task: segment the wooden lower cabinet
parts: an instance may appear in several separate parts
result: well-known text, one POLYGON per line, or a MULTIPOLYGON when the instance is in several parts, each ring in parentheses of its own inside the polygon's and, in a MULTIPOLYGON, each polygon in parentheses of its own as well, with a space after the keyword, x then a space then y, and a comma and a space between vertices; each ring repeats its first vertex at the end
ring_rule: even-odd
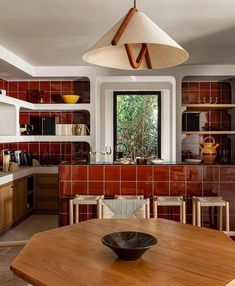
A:
POLYGON ((5 228, 13 223, 13 188, 12 184, 7 184, 0 187, 0 230, 5 228))
POLYGON ((25 178, 15 181, 14 180, 13 189, 13 221, 15 222, 24 216, 27 212, 27 183, 26 178, 25 178))
POLYGON ((28 208, 27 210, 27 177, 18 180, 16 180, 8 184, 1 186, 0 187, 0 232, 9 227, 14 223, 15 223, 21 219, 26 215, 28 214, 29 210, 28 208))
POLYGON ((58 213, 58 197, 59 187, 58 178, 58 174, 38 174, 36 177, 36 201, 35 210, 37 213, 50 214, 54 213, 58 213))

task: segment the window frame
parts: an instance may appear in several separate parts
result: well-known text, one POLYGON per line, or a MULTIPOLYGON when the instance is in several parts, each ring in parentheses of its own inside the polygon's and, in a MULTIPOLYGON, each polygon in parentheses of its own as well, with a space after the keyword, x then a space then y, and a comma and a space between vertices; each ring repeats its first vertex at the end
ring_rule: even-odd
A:
POLYGON ((113 94, 113 160, 115 160, 116 156, 116 144, 118 143, 117 140, 117 97, 121 95, 138 95, 142 96, 149 95, 157 95, 158 97, 158 127, 157 125, 158 131, 157 141, 158 143, 158 157, 161 158, 161 91, 155 91, 157 90, 153 91, 114 91, 113 94))

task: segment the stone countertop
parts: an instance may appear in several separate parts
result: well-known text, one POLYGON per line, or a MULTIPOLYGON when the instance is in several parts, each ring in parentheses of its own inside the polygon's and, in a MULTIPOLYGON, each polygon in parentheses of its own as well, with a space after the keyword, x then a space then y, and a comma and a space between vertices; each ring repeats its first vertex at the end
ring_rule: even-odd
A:
POLYGON ((2 185, 18 179, 34 174, 58 174, 58 166, 40 166, 38 167, 19 167, 21 168, 17 171, 13 173, 14 172, 0 172, 0 185, 2 185))
POLYGON ((234 162, 229 164, 222 164, 218 163, 210 164, 197 163, 181 162, 182 161, 176 162, 178 161, 172 162, 164 161, 164 162, 156 164, 149 163, 145 164, 135 164, 137 163, 131 164, 127 164, 108 162, 90 162, 68 161, 69 162, 65 161, 67 162, 63 162, 58 166, 63 166, 90 165, 94 165, 119 166, 151 166, 170 165, 183 165, 202 166, 206 166, 204 165, 213 166, 235 166, 235 164, 234 162))

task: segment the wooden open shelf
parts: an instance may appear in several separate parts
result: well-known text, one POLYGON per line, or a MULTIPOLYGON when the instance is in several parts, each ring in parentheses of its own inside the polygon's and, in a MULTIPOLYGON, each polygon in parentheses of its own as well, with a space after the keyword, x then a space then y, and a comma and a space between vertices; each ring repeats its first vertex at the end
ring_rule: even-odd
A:
POLYGON ((183 131, 182 134, 189 135, 199 134, 200 135, 214 135, 212 134, 217 135, 235 135, 235 131, 183 131))
POLYGON ((183 104, 182 107, 188 108, 190 110, 200 110, 198 111, 203 110, 225 110, 235 108, 235 104, 183 104))

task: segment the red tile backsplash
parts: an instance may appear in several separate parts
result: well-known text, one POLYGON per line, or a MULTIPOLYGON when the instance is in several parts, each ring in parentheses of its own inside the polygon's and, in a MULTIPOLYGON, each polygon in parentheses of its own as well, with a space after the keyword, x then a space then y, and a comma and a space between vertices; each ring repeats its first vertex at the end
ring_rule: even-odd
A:
POLYGON ((175 196, 186 196, 186 186, 185 182, 170 182, 170 195, 175 196))
POLYGON ((88 175, 87 176, 88 168, 87 166, 72 166, 72 180, 75 181, 87 181, 88 175))
POLYGON ((202 179, 202 166, 187 166, 187 180, 190 181, 201 181, 202 179))
POLYGON ((71 184, 72 186, 71 182, 60 182, 60 184, 59 189, 60 187, 59 193, 61 197, 71 197, 72 193, 71 188, 71 184))
POLYGON ((102 195, 104 192, 104 183, 102 182, 95 182, 89 181, 88 184, 88 194, 91 195, 102 195))
POLYGON ((153 179, 153 170, 152 166, 137 166, 137 181, 152 181, 153 179))
POLYGON ((122 166, 121 169, 121 181, 136 181, 136 166, 122 166))
POLYGON ((88 193, 88 189, 87 182, 85 182, 73 181, 72 184, 72 195, 75 196, 76 194, 83 195, 87 195, 88 193))
POLYGON ((171 166, 170 169, 170 180, 173 181, 185 181, 186 177, 186 167, 184 166, 171 166))
POLYGON ((161 181, 159 182, 155 181, 153 186, 154 188, 154 196, 169 196, 170 194, 170 187, 169 182, 161 182, 161 181))
POLYGON ((120 181, 120 173, 121 169, 120 166, 106 166, 104 167, 105 169, 105 181, 120 181))
POLYGON ((135 182, 131 182, 121 181, 121 195, 137 195, 137 183, 135 182))
POLYGON ((146 197, 152 197, 153 195, 153 183, 151 182, 139 182, 138 180, 137 185, 137 195, 144 195, 146 197))
MULTIPOLYGON (((222 196, 231 201, 231 205, 235 203, 234 194, 235 189, 232 181, 228 181, 227 178, 234 178, 234 166, 210 166, 204 165, 196 166, 192 165, 184 166, 177 165, 161 166, 102 166, 104 165, 68 166, 64 165, 60 167, 60 181, 60 200, 63 200, 60 211, 61 220, 61 224, 66 221, 64 217, 66 211, 68 217, 68 208, 64 205, 68 197, 72 197, 77 194, 84 195, 104 195, 107 197, 113 197, 116 195, 143 195, 150 198, 154 196, 182 196, 186 199, 187 215, 188 223, 192 218, 192 196, 222 196), (150 181, 151 171, 154 175, 150 181), (87 178, 87 174, 90 174, 87 178)), ((179 218, 179 208, 166 208, 159 208, 159 217, 178 220, 179 218)), ((96 208, 88 208, 83 210, 82 215, 87 219, 96 218, 96 208)), ((208 212, 206 209, 203 213, 205 225, 210 224, 208 212)), ((231 206, 233 215, 231 218, 231 225, 235 224, 235 207, 231 206)))
POLYGON ((90 166, 88 170, 88 180, 91 181, 103 181, 104 177, 104 166, 90 166))
POLYGON ((20 150, 26 152, 33 152, 33 158, 38 160, 42 164, 58 165, 63 161, 68 161, 84 159, 88 161, 89 157, 89 144, 84 142, 27 142, 22 142, 18 143, 10 143, 0 144, 0 164, 2 164, 2 149, 8 149, 12 151, 15 150, 20 150))
POLYGON ((105 181, 105 187, 104 185, 105 191, 105 196, 110 197, 114 197, 116 195, 120 195, 121 193, 121 183, 120 181, 114 182, 116 181, 105 181))
POLYGON ((215 182, 219 181, 219 171, 220 171, 218 166, 204 166, 203 169, 203 181, 215 182))
POLYGON ((153 166, 154 181, 169 181, 169 174, 170 170, 169 166, 153 166))

